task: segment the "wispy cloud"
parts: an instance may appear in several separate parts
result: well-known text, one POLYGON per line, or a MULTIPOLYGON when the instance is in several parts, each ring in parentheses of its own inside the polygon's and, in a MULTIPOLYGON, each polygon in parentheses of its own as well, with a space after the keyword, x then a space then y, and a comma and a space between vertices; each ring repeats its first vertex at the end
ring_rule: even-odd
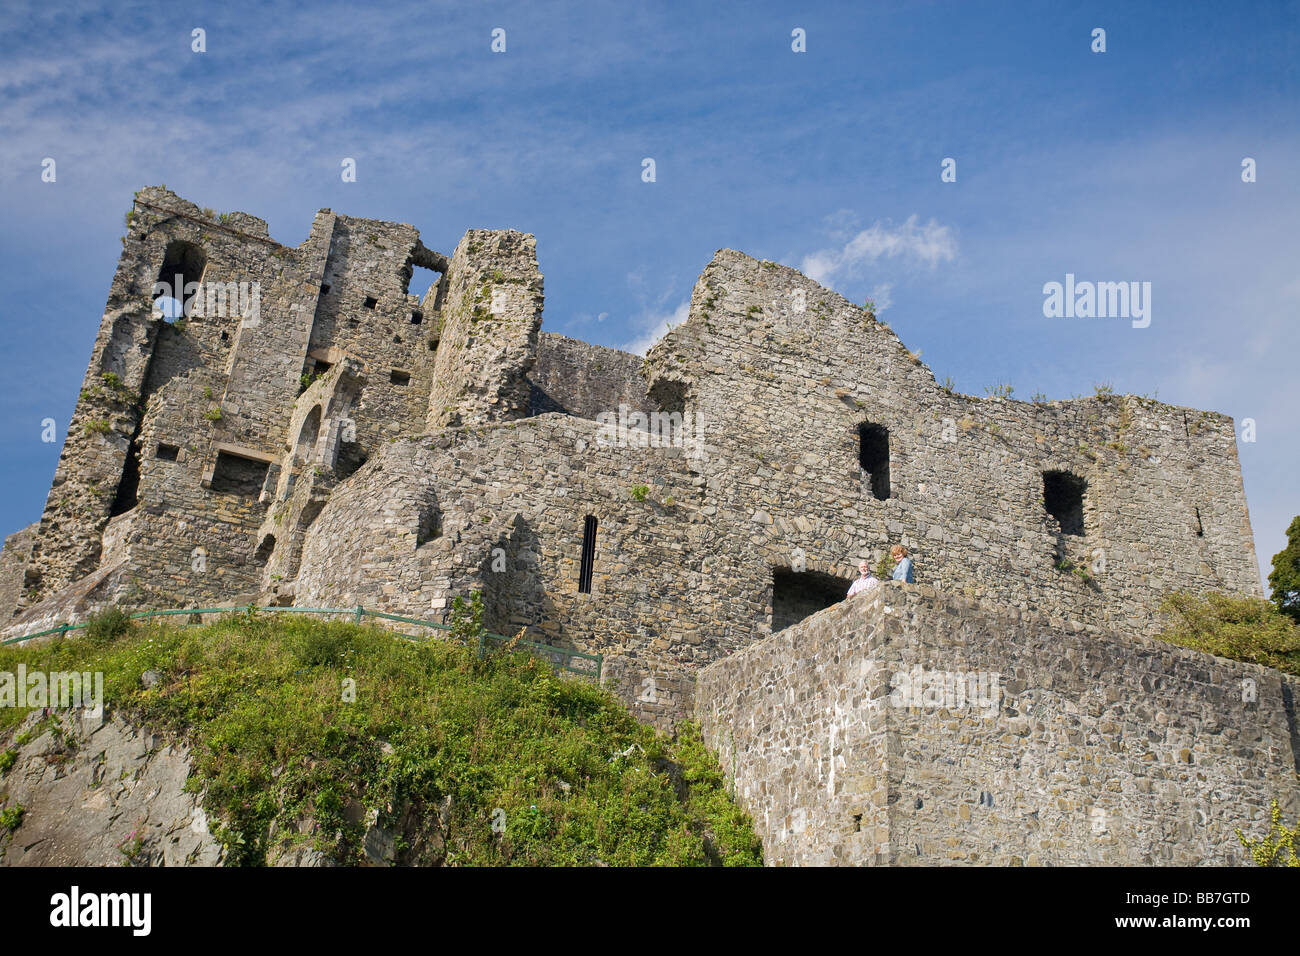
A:
POLYGON ((895 227, 885 221, 877 221, 872 226, 853 235, 841 247, 822 249, 803 258, 799 269, 813 280, 828 286, 839 280, 860 278, 865 268, 882 259, 901 260, 906 263, 927 265, 932 268, 941 262, 955 260, 958 246, 953 229, 932 219, 921 225, 916 215, 912 215, 902 225, 895 227))
POLYGON ((669 329, 685 322, 689 313, 689 300, 684 300, 669 313, 655 312, 644 314, 634 321, 633 326, 641 330, 640 334, 622 346, 623 350, 639 355, 644 355, 669 329))

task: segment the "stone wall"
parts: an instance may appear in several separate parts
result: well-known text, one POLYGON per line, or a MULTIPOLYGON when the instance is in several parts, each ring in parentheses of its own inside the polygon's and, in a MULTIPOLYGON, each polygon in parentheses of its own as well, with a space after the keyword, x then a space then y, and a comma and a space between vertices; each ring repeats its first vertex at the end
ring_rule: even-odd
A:
POLYGON ((659 410, 649 398, 641 370, 644 360, 639 356, 613 349, 586 343, 553 333, 542 333, 539 339, 536 363, 530 375, 530 412, 534 415, 557 412, 595 420, 602 413, 617 412, 621 404, 642 411, 659 410))
POLYGON ((696 480, 681 450, 602 444, 596 422, 550 414, 391 444, 335 490, 306 534, 295 600, 299 605, 366 606, 426 618, 444 618, 455 595, 484 591, 487 628, 510 635, 525 627, 527 639, 610 656, 605 676, 643 718, 664 726, 689 710, 690 674, 717 654, 717 635, 726 623, 713 617, 710 603, 693 600, 710 538, 696 480), (591 592, 578 590, 584 523, 589 514, 598 518, 591 592))
POLYGON ((33 538, 38 525, 34 523, 5 538, 0 553, 0 614, 17 606, 25 584, 26 573, 31 557, 33 538))
POLYGON ((543 279, 536 262, 536 242, 533 236, 511 231, 470 230, 461 240, 451 258, 445 298, 441 312, 441 336, 428 403, 427 429, 476 425, 526 416, 529 412, 530 387, 527 376, 535 361, 543 301, 543 279))
POLYGON ((1039 615, 1009 611, 919 586, 889 583, 805 620, 701 671, 696 688, 695 711, 741 802, 755 818, 769 864, 1219 865, 1249 863, 1233 830, 1259 837, 1268 829, 1269 801, 1277 797, 1289 820, 1300 810, 1296 772, 1300 751, 1291 699, 1294 683, 1277 672, 1138 637, 1121 638, 1080 626, 1061 628, 1039 615))
POLYGON ((716 573, 751 578, 796 565, 850 578, 860 557, 875 561, 895 542, 914 553, 917 581, 1018 609, 1040 609, 1059 621, 1080 620, 1127 633, 1152 633, 1159 625, 1156 607, 1171 589, 1262 594, 1230 417, 1123 395, 1038 403, 959 396, 938 385, 929 369, 872 315, 788 268, 723 249, 706 269, 694 289, 689 319, 651 349, 646 365, 651 394, 676 394, 704 433, 705 452, 697 462, 721 524, 750 529, 749 548, 720 550, 716 573), (1044 473, 1060 470, 1085 479, 1081 534, 1071 534, 1045 507, 1044 473), (867 424, 888 429, 888 492, 880 497, 860 459, 860 427, 867 424))

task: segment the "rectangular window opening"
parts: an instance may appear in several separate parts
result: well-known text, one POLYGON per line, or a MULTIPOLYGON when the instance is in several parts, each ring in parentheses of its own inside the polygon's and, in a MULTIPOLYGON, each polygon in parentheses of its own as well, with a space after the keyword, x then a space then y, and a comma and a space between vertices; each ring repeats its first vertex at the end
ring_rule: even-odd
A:
POLYGON ((1043 500, 1046 511, 1058 521, 1062 534, 1081 536, 1085 534, 1083 501, 1087 486, 1086 479, 1067 471, 1052 470, 1043 473, 1043 500))
POLYGON ((889 433, 887 428, 881 425, 870 423, 861 423, 859 427, 859 462, 861 467, 869 476, 872 495, 879 500, 887 500, 891 495, 890 478, 889 433))
POLYGON ((172 461, 178 460, 179 450, 179 446, 163 443, 159 443, 156 450, 156 458, 163 460, 172 461))
POLYGON ((364 308, 372 310, 376 309, 377 305, 377 298, 370 296, 365 296, 363 303, 364 308))
POLYGON ((219 451, 210 486, 214 492, 240 495, 246 497, 255 497, 259 495, 266 480, 269 468, 269 462, 248 458, 224 451, 219 451))
POLYGON ((851 582, 826 573, 814 571, 795 571, 790 568, 774 568, 773 573, 771 630, 773 634, 801 621, 812 614, 845 600, 851 582))
POLYGON ((400 386, 405 386, 409 384, 411 376, 409 372, 393 369, 390 374, 390 382, 395 385, 400 386))

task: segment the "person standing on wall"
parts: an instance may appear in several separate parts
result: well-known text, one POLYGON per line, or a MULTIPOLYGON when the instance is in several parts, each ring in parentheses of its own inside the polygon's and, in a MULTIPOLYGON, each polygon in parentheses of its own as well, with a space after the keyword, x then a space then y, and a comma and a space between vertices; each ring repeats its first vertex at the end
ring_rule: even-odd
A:
POLYGON ((908 551, 902 544, 896 544, 891 549, 891 556, 895 563, 891 578, 895 581, 903 581, 910 584, 914 583, 913 562, 908 555, 908 551))
POLYGON ((878 586, 880 582, 871 571, 870 565, 866 560, 862 560, 859 565, 860 577, 853 582, 848 591, 847 597, 851 597, 861 592, 878 586))

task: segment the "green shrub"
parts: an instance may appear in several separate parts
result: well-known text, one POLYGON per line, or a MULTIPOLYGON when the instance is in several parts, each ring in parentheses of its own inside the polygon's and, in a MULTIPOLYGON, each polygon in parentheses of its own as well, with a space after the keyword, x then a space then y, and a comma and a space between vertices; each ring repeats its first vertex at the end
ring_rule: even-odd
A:
POLYGON ((21 823, 25 810, 21 805, 16 805, 0 812, 0 829, 11 832, 17 829, 21 823))
POLYGON ((874 573, 877 578, 883 581, 891 580, 890 579, 897 562, 894 561, 890 553, 887 551, 882 556, 874 568, 874 573))
POLYGON ((17 757, 17 751, 9 749, 0 753, 0 773, 7 772, 15 764, 17 757))
POLYGON ((308 667, 337 667, 341 665, 351 647, 352 630, 335 622, 325 622, 320 627, 307 630, 294 645, 295 655, 300 663, 308 667))
POLYGON ((450 636, 463 642, 476 645, 480 637, 487 633, 482 623, 483 604, 481 591, 473 591, 469 601, 459 594, 453 599, 450 619, 450 636))
POLYGON ((1160 609, 1171 616, 1171 623, 1157 636, 1168 642, 1236 660, 1255 663, 1300 675, 1300 627, 1268 600, 1254 597, 1234 597, 1219 593, 1210 593, 1201 597, 1176 591, 1164 599, 1160 609))
POLYGON ((637 501, 644 501, 647 499, 649 492, 649 487, 645 485, 636 485, 631 490, 631 497, 637 501))
POLYGON ((112 605, 90 616, 86 622, 85 633, 86 639, 97 644, 106 644, 114 641, 130 631, 132 622, 127 612, 116 606, 112 605))

